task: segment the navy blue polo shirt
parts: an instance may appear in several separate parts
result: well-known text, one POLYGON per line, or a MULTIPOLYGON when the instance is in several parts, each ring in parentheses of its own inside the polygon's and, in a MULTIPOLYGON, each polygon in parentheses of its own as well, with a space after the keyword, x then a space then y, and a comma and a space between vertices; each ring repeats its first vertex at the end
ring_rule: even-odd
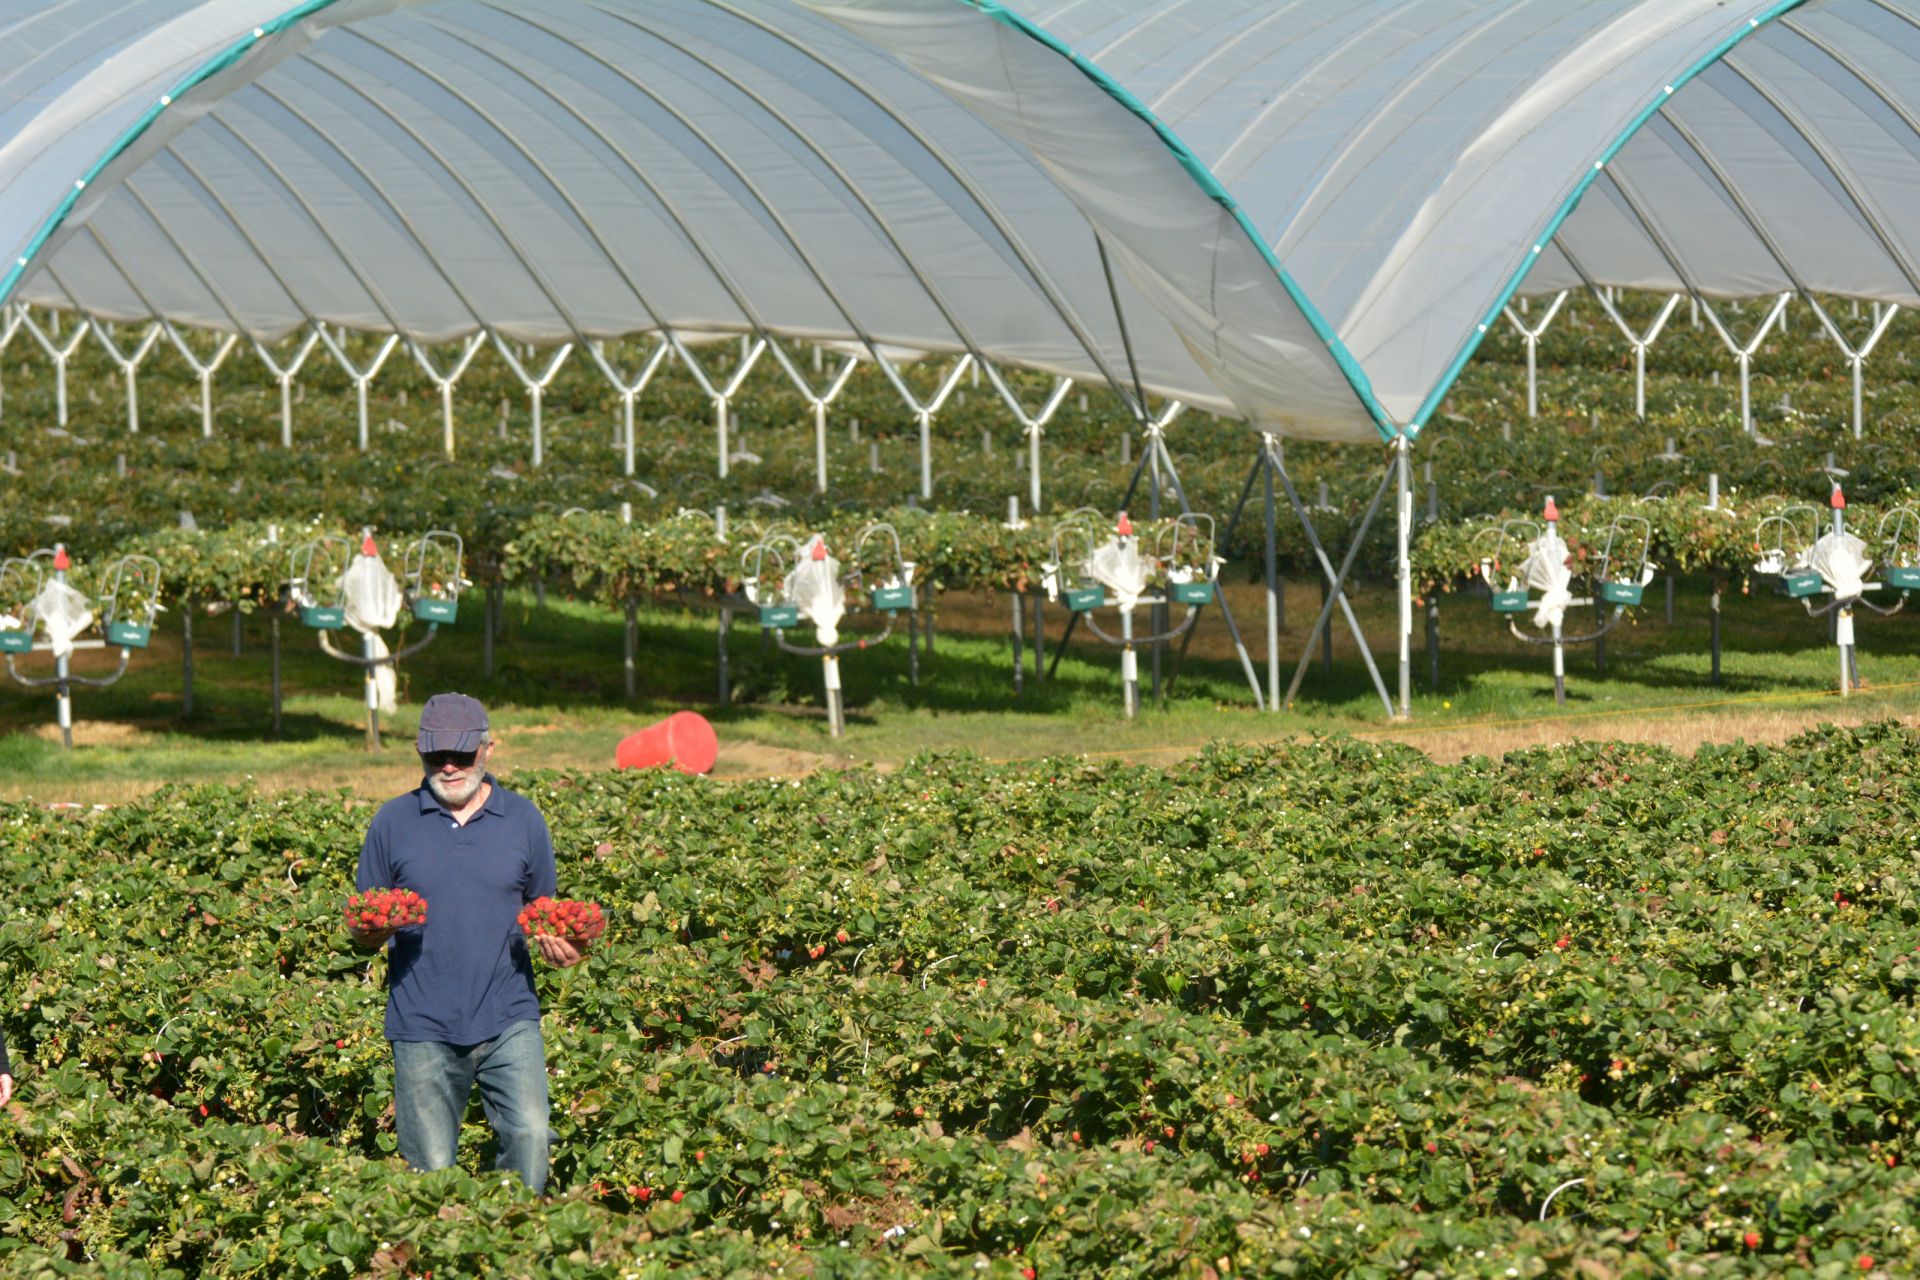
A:
POLYGON ((488 774, 492 794, 462 827, 425 785, 383 804, 370 824, 360 856, 355 885, 362 890, 385 887, 410 889, 428 901, 428 923, 396 932, 388 947, 389 999, 384 1031, 387 1039, 473 1045, 493 1038, 514 1022, 541 1016, 527 943, 516 916, 528 902, 557 893, 555 857, 546 822, 531 801, 498 785, 488 774))

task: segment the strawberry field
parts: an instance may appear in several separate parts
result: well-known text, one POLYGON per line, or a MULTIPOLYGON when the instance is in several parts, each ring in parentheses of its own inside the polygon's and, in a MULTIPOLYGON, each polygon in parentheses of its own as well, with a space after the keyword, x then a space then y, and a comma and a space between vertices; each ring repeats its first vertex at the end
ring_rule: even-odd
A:
POLYGON ((5 1027, 21 1082, 0 1164, 0 1269, 13 1276, 1266 1275, 1893 1275, 1915 1256, 1920 974, 1920 733, 1886 724, 1807 735, 1777 749, 1581 746, 1440 766, 1407 749, 1335 739, 1293 748, 1216 748, 1175 769, 926 756, 898 770, 722 785, 670 776, 529 774, 513 781, 546 811, 560 855, 560 892, 606 906, 606 936, 584 967, 541 971, 556 1132, 550 1203, 493 1174, 477 1106, 455 1171, 410 1175, 394 1153, 380 966, 349 946, 339 922, 371 804, 340 793, 172 789, 112 810, 0 807, 10 914, 0 932, 5 1027))

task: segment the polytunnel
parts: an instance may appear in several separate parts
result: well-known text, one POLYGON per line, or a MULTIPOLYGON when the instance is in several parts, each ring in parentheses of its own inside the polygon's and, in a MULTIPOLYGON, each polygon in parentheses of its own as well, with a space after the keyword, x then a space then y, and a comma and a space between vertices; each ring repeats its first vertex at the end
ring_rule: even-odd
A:
MULTIPOLYGON (((1407 455, 1466 361, 1517 293, 1622 285, 1720 299, 1821 294, 1920 305, 1915 213, 1920 203, 1920 2, 1907 0, 1109 0, 360 0, 72 0, 16 7, 0 23, 14 57, 0 81, 0 300, 235 334, 257 349, 328 325, 388 334, 416 349, 453 340, 587 345, 621 335, 739 334, 886 354, 903 349, 1032 369, 1112 386, 1145 422, 1155 395, 1246 421, 1260 439, 1257 465, 1287 483, 1276 441, 1305 438, 1391 445, 1376 503, 1399 481, 1401 714, 1410 688, 1407 455)), ((1344 572, 1322 551, 1331 608, 1345 608, 1344 572)))

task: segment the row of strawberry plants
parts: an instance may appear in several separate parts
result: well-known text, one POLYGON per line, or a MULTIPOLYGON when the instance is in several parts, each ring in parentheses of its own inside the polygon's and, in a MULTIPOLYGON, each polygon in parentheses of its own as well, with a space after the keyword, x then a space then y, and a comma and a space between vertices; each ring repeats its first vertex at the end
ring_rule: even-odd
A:
POLYGON ((337 922, 370 806, 339 794, 177 789, 98 813, 0 807, 12 917, 0 929, 5 1025, 23 1083, 0 1183, 10 1213, 0 1250, 8 1273, 132 1276, 507 1274, 1086 1275, 1652 1273, 1681 1264, 1700 1276, 1886 1274, 1914 1253, 1920 903, 1913 875, 1920 734, 1884 725, 1807 735, 1778 749, 1583 745, 1438 766, 1411 750, 1340 740, 1283 748, 1216 748, 1177 768, 928 758, 894 771, 720 786, 670 775, 533 775, 517 780, 553 823, 564 892, 607 904, 604 945, 583 969, 542 973, 557 1141, 551 1204, 487 1173, 476 1121, 459 1170, 414 1177, 395 1161, 379 966, 345 946, 337 922))

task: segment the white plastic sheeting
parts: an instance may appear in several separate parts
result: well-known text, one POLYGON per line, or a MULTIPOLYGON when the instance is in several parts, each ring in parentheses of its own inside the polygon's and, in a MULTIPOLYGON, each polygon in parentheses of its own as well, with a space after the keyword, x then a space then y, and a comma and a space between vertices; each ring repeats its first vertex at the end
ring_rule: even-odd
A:
MULTIPOLYGON (((369 658, 385 660, 392 652, 380 632, 395 625, 405 601, 397 579, 378 555, 363 554, 353 556, 339 583, 346 624, 363 636, 369 658)), ((392 664, 383 661, 372 670, 378 710, 390 714, 397 710, 397 677, 392 664)))
POLYGON ((10 295, 124 320, 158 317, 274 340, 317 320, 440 342, 481 330, 541 344, 668 329, 746 332, 982 357, 1179 399, 1283 434, 1359 441, 1419 429, 1515 289, 1622 284, 1724 297, 1818 290, 1920 306, 1920 0, 1101 0, 305 0, 68 0, 0 21, 16 61, 0 80, 0 300, 10 295))

